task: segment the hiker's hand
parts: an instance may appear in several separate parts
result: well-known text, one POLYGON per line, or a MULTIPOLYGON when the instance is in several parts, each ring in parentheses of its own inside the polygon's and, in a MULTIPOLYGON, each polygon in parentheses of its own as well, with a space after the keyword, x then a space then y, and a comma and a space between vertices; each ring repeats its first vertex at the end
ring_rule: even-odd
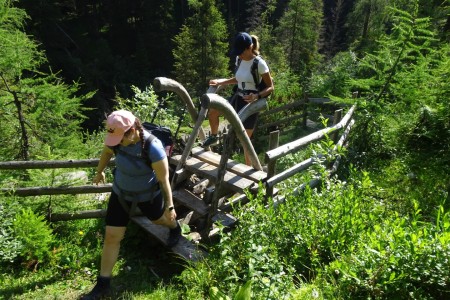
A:
POLYGON ((177 215, 175 209, 170 210, 166 209, 165 209, 164 213, 168 220, 172 221, 176 220, 177 215))
POLYGON ((100 183, 105 183, 105 173, 103 172, 97 172, 94 178, 93 179, 93 183, 97 185, 100 183))
POLYGON ((213 79, 209 81, 209 85, 212 86, 216 86, 220 84, 220 81, 217 79, 213 79))
POLYGON ((254 102, 254 101, 258 100, 258 94, 256 93, 251 93, 253 94, 244 95, 242 98, 248 103, 254 102))

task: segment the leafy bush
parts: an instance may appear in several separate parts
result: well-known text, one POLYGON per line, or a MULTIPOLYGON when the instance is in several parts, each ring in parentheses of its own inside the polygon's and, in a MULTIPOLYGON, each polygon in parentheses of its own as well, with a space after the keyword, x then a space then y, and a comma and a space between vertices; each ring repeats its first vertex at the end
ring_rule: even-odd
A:
POLYGON ((14 231, 16 239, 21 242, 22 246, 20 253, 20 257, 25 260, 26 263, 30 265, 34 265, 41 262, 50 257, 51 253, 51 247, 54 242, 54 238, 52 234, 52 230, 50 229, 43 216, 38 216, 29 208, 23 209, 17 214, 13 224, 14 231))
POLYGON ((20 240, 16 239, 14 234, 13 219, 19 209, 17 202, 11 202, 14 204, 10 204, 6 199, 8 198, 0 198, 0 263, 4 263, 11 262, 15 261, 19 256, 21 252, 23 246, 20 240))
POLYGON ((351 85, 349 84, 349 80, 355 77, 358 65, 356 55, 354 52, 348 51, 350 52, 342 52, 333 57, 329 62, 323 65, 321 69, 313 73, 312 77, 309 84, 309 95, 319 97, 324 97, 330 95, 341 97, 350 97, 351 85))
POLYGON ((417 207, 414 216, 400 216, 393 214, 382 222, 375 225, 371 231, 366 234, 353 254, 344 256, 330 264, 327 268, 327 273, 339 292, 347 298, 367 298, 371 297, 387 299, 446 299, 450 294, 448 287, 450 283, 450 213, 444 213, 442 206, 439 210, 439 217, 436 225, 420 221, 420 211, 417 207))
POLYGON ((138 87, 132 86, 132 89, 135 95, 130 99, 123 99, 119 97, 116 99, 118 103, 116 109, 126 109, 131 111, 142 121, 151 121, 155 115, 156 117, 154 122, 158 124, 170 127, 174 133, 177 126, 177 121, 176 112, 184 112, 180 107, 185 107, 184 101, 182 105, 178 102, 182 101, 176 96, 170 95, 160 101, 152 86, 147 87, 145 90, 140 90, 138 87))

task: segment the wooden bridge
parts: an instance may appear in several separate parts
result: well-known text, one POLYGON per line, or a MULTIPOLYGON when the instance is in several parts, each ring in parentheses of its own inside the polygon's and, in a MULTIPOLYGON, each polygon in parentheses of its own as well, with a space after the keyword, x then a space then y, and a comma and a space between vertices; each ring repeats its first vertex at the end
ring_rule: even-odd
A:
MULTIPOLYGON (((207 93, 202 98, 202 109, 198 113, 185 89, 178 82, 165 78, 156 78, 154 84, 156 91, 173 91, 185 102, 192 119, 196 122, 193 131, 187 141, 182 153, 172 156, 169 161, 172 171, 172 181, 173 199, 181 222, 195 228, 199 232, 196 239, 207 241, 214 239, 219 232, 214 223, 219 222, 223 225, 230 228, 238 221, 230 214, 233 204, 247 202, 246 192, 256 194, 261 183, 265 189, 266 198, 275 201, 283 201, 283 195, 278 195, 277 184, 310 167, 313 163, 313 158, 298 163, 288 169, 276 174, 276 161, 283 156, 300 151, 306 146, 327 136, 331 136, 337 146, 343 146, 354 122, 351 118, 355 107, 351 107, 343 118, 341 118, 342 109, 335 112, 333 125, 279 147, 279 131, 271 132, 268 138, 269 150, 265 153, 266 167, 264 171, 250 142, 244 133, 241 120, 267 106, 264 98, 246 108, 237 115, 226 100, 214 93, 207 93), (224 141, 224 151, 220 154, 194 146, 198 136, 203 139, 206 137, 201 124, 206 116, 207 110, 212 107, 222 111, 234 130, 230 131, 224 141), (229 159, 236 135, 252 156, 252 166, 248 166, 229 159)), ((4 195, 17 196, 31 196, 69 194, 103 193, 111 191, 111 183, 97 186, 93 185, 49 187, 10 188, 1 188, 0 193, 4 195)), ((0 162, 0 170, 13 169, 84 168, 96 168, 99 159, 89 159, 87 160, 0 162)), ((154 224, 145 217, 138 214, 130 219, 167 247, 168 229, 154 224)), ((205 255, 205 250, 184 238, 171 250, 185 259, 196 260, 205 255)), ((49 221, 59 221, 88 218, 100 218, 105 216, 106 210, 91 210, 48 215, 49 221)), ((335 172, 339 163, 337 158, 328 174, 335 172)), ((303 185, 316 186, 317 180, 303 185)), ((110 165, 115 165, 113 160, 110 165)))

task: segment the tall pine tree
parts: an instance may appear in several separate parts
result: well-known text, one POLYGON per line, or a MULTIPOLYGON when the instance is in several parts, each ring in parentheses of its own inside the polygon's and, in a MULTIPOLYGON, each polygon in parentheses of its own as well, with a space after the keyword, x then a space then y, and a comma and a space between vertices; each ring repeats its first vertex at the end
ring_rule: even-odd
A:
POLYGON ((38 46, 23 30, 23 23, 27 17, 23 10, 13 7, 13 1, 7 0, 0 0, 0 114, 2 118, 2 124, 0 128, 0 135, 2 139, 2 146, 0 152, 0 160, 9 160, 13 159, 28 160, 38 155, 42 157, 43 153, 41 149, 45 147, 55 153, 63 154, 73 150, 74 145, 81 135, 80 125, 83 120, 81 106, 82 98, 74 96, 78 89, 76 84, 69 86, 61 83, 61 79, 54 74, 45 74, 40 69, 46 61, 44 54, 38 50, 38 46))
POLYGON ((205 93, 210 79, 228 76, 228 65, 229 61, 228 54, 228 35, 225 22, 215 0, 189 0, 189 6, 195 13, 187 19, 180 32, 174 39, 176 45, 173 51, 175 62, 174 66, 175 72, 174 76, 188 91, 193 96, 200 96, 205 93))
POLYGON ((277 35, 281 44, 284 45, 285 51, 290 68, 302 76, 308 76, 320 59, 318 51, 319 47, 319 39, 322 28, 323 9, 323 5, 322 1, 308 0, 291 0, 288 5, 280 21, 279 27, 277 29, 277 35))

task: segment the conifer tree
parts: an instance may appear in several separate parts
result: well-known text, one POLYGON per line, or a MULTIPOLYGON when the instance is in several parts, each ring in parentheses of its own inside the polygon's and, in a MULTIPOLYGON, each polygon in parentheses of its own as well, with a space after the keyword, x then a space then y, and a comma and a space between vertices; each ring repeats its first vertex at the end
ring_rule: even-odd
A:
POLYGON ((288 5, 280 21, 279 27, 277 29, 277 35, 281 44, 284 45, 284 48, 290 68, 302 76, 308 76, 316 63, 320 60, 320 56, 318 52, 319 46, 319 38, 322 27, 323 5, 322 1, 306 0, 291 0, 288 5))
POLYGON ((225 22, 215 0, 207 0, 203 1, 195 0, 189 0, 189 6, 195 13, 187 19, 185 24, 181 27, 181 32, 174 38, 176 46, 173 52, 175 63, 174 67, 175 71, 175 77, 188 91, 191 95, 200 96, 205 93, 210 79, 228 76, 228 36, 225 22))
POLYGON ((46 61, 44 53, 39 50, 37 45, 23 30, 22 25, 27 16, 23 10, 13 7, 14 0, 0 0, 0 113, 2 120, 0 131, 2 138, 2 146, 0 152, 0 160, 15 159, 28 160, 40 154, 41 147, 49 147, 59 153, 70 150, 81 135, 80 125, 83 120, 80 107, 83 97, 74 96, 78 89, 77 84, 69 85, 63 84, 60 78, 53 73, 46 74, 39 69, 46 61))

